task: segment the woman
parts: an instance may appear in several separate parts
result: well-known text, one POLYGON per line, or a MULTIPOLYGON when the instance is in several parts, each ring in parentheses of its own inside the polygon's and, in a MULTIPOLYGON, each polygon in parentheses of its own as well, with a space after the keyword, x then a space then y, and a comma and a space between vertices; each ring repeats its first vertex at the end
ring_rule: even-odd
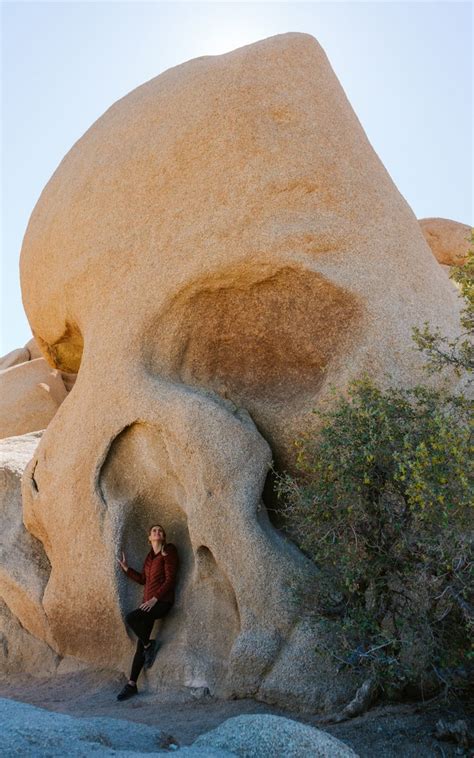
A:
POLYGON ((145 585, 143 601, 139 608, 127 614, 126 621, 138 638, 137 646, 132 665, 130 678, 128 682, 117 696, 117 700, 127 700, 138 692, 136 683, 143 666, 147 669, 153 665, 157 652, 157 645, 156 640, 151 640, 150 636, 155 620, 163 617, 168 613, 174 602, 174 590, 178 565, 178 556, 176 547, 172 544, 167 544, 165 530, 159 525, 154 525, 149 530, 148 539, 151 544, 151 549, 147 556, 141 573, 128 566, 124 552, 118 561, 123 570, 130 578, 139 583, 145 585))

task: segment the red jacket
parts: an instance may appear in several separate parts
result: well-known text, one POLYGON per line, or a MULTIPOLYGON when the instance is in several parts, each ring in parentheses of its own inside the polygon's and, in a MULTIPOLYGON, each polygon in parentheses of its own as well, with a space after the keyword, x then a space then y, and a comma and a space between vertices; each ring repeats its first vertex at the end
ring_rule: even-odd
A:
POLYGON ((133 580, 145 586, 143 600, 145 602, 155 596, 159 601, 174 602, 174 590, 178 565, 178 555, 176 547, 172 544, 166 544, 166 551, 167 555, 164 557, 161 553, 155 554, 152 547, 146 558, 141 574, 129 566, 127 573, 133 580))

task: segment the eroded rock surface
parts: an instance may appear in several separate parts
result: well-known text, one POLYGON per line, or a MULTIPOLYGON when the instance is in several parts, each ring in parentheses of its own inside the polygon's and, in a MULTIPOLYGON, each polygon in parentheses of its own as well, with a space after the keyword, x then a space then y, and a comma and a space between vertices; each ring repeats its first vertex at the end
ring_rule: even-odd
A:
POLYGON ((409 384, 418 377, 421 361, 411 342, 411 327, 428 319, 451 333, 456 329, 456 298, 424 244, 419 225, 371 147, 319 44, 307 35, 289 33, 220 56, 197 59, 170 70, 133 91, 109 109, 73 147, 45 189, 31 218, 22 253, 21 268, 26 310, 40 342, 54 367, 76 372, 88 352, 91 362, 113 368, 127 360, 154 376, 213 391, 247 408, 279 456, 288 459, 294 435, 315 422, 311 408, 326 401, 331 384, 341 388, 363 370, 382 380, 387 370, 398 383, 409 384), (440 314, 440 299, 448 299, 440 314))
POLYGON ((71 149, 41 195, 28 226, 21 257, 22 292, 30 324, 51 366, 63 372, 79 372, 74 391, 56 413, 23 480, 26 529, 43 544, 51 569, 42 602, 57 651, 91 662, 128 669, 132 646, 122 619, 139 597, 121 574, 115 559, 123 545, 131 564, 139 568, 146 551, 146 526, 161 522, 182 556, 178 601, 163 627, 163 644, 149 679, 152 686, 178 684, 231 696, 254 696, 285 704, 289 698, 317 709, 343 702, 356 683, 349 671, 336 676, 334 660, 314 650, 324 631, 302 615, 295 598, 309 594, 317 604, 317 571, 271 524, 260 498, 273 454, 280 464, 291 464, 294 436, 317 427, 313 408, 330 404, 332 387, 341 390, 364 370, 381 383, 411 384, 420 378, 422 359, 412 344, 411 327, 428 320, 449 336, 458 330, 459 300, 426 245, 418 223, 372 149, 320 45, 306 34, 277 36, 222 56, 195 59, 144 84, 111 107, 71 149), (72 533, 80 539, 80 548, 72 551, 64 537, 72 533))

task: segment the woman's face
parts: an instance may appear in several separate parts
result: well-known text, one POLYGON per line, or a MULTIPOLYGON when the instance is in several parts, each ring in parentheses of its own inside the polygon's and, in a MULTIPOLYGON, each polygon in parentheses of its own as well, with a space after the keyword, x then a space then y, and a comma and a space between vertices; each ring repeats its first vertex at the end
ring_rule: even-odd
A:
POLYGON ((155 540, 163 542, 165 535, 164 531, 162 527, 158 525, 159 526, 154 526, 150 529, 149 536, 149 540, 155 540))

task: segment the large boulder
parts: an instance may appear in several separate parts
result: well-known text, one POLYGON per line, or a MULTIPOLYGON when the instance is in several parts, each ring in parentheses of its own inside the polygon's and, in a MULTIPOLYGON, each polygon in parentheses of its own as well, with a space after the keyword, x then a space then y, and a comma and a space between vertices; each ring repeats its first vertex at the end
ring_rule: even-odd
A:
POLYGON ((341 391, 364 371, 383 383, 411 384, 420 378, 422 359, 412 344, 411 327, 427 320, 450 336, 457 334, 459 306, 456 295, 427 246, 414 215, 374 152, 319 44, 307 34, 277 36, 221 56, 195 59, 146 83, 112 106, 71 149, 42 193, 28 225, 21 256, 22 294, 32 329, 52 368, 79 373, 75 388, 49 426, 23 480, 26 528, 44 545, 52 569, 42 601, 57 649, 93 663, 128 667, 131 646, 122 618, 138 599, 117 568, 117 553, 124 546, 131 564, 140 568, 146 548, 146 526, 162 522, 182 555, 178 601, 164 626, 164 643, 150 677, 152 686, 176 684, 205 688, 230 696, 254 696, 286 704, 290 696, 315 708, 332 707, 346 698, 355 682, 350 670, 337 675, 324 628, 301 614, 296 598, 317 600, 317 571, 270 523, 260 498, 273 454, 279 464, 292 464, 294 436, 318 428, 313 408, 329 406, 333 387, 341 391), (65 534, 80 535, 81 550, 71 550, 65 534))
POLYGON ((152 375, 215 391, 248 409, 278 455, 290 449, 295 433, 315 423, 312 408, 328 400, 331 385, 344 389, 349 379, 365 370, 374 378, 408 384, 420 377, 421 358, 412 344, 411 327, 428 319, 453 335, 457 327, 457 300, 428 251, 415 218, 370 145, 322 49, 310 35, 288 33, 221 56, 198 59, 172 69, 141 86, 111 107, 72 148, 42 193, 31 218, 22 248, 21 273, 24 304, 37 339, 51 366, 76 373, 85 357, 84 343, 87 332, 87 373, 119 372, 140 366, 152 375), (440 297, 447 299, 440 312, 440 297))

